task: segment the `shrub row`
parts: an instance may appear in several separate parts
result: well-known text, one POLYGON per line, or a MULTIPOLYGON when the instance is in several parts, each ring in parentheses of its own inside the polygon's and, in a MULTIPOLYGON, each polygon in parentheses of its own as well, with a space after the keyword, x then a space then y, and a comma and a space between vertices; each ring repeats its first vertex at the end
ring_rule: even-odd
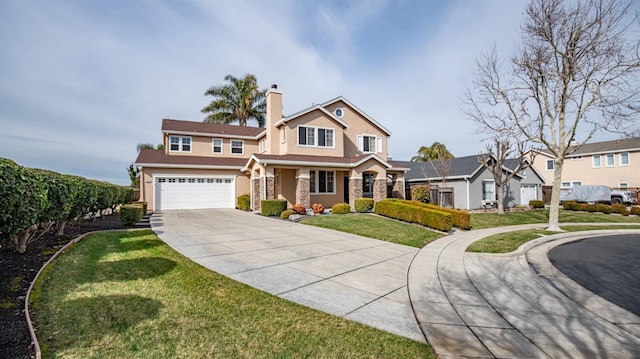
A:
POLYGON ((63 234, 64 228, 68 221, 75 220, 81 220, 88 216, 93 219, 97 214, 109 209, 115 211, 120 204, 131 202, 133 198, 133 189, 112 184, 44 170, 25 168, 8 159, 0 158, 0 196, 2 203, 0 210, 0 242, 12 239, 17 251, 22 253, 26 251, 27 245, 40 237, 55 227, 58 235, 63 234))
POLYGON ((580 203, 573 201, 564 201, 562 205, 565 210, 579 211, 594 212, 601 212, 607 214, 613 213, 617 213, 626 216, 630 214, 640 214, 640 207, 631 207, 631 211, 627 210, 626 205, 622 204, 615 204, 609 205, 600 203, 596 204, 580 203))
POLYGON ((411 223, 415 223, 442 231, 449 231, 452 226, 452 215, 446 212, 429 208, 422 205, 417 205, 415 201, 410 201, 391 199, 385 199, 377 202, 375 206, 374 213, 384 216, 405 221, 411 223))
POLYGON ((545 202, 541 200, 530 200, 529 202, 529 206, 536 209, 539 208, 544 208, 545 206, 545 202))
POLYGON ((467 230, 471 228, 470 219, 470 215, 467 211, 453 209, 439 206, 434 204, 429 204, 416 201, 413 201, 414 204, 426 207, 431 209, 449 213, 451 216, 452 221, 452 225, 458 228, 467 230))

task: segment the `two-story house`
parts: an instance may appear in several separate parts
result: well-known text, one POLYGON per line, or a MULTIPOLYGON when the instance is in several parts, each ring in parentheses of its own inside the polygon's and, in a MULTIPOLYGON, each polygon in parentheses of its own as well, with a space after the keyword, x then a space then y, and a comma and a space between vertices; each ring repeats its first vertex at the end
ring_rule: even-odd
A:
POLYGON ((407 169, 392 166, 388 160, 387 145, 391 132, 374 120, 343 97, 339 97, 288 116, 282 115, 282 94, 275 85, 266 94, 266 128, 246 127, 165 119, 162 123, 164 150, 142 150, 134 163, 140 168, 140 200, 148 202, 149 209, 234 208, 236 196, 250 193, 253 210, 259 210, 261 199, 285 199, 290 207, 299 203, 308 208, 315 202, 329 207, 336 203, 346 202, 353 206, 356 198, 369 197, 378 200, 386 198, 389 190, 396 197, 404 197, 404 175, 407 169))
MULTIPOLYGON (((640 138, 628 138, 617 140, 589 143, 578 146, 571 146, 563 166, 561 188, 566 189, 574 186, 585 185, 605 185, 615 189, 636 189, 640 187, 640 138)), ((533 164, 543 176, 547 186, 552 186, 555 166, 554 157, 546 150, 537 151, 533 164)))

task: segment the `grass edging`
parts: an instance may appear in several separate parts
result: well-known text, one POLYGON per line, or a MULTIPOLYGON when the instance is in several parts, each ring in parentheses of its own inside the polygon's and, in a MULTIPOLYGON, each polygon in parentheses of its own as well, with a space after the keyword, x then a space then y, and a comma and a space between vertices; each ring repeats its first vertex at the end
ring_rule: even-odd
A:
POLYGON ((25 316, 30 336, 32 341, 31 346, 36 359, 41 359, 42 355, 41 350, 30 315, 29 308, 30 296, 38 279, 49 265, 63 252, 71 246, 78 243, 87 236, 98 233, 123 231, 122 232, 147 230, 146 229, 121 229, 97 231, 87 232, 71 240, 52 255, 49 259, 39 270, 30 284, 25 296, 25 316))

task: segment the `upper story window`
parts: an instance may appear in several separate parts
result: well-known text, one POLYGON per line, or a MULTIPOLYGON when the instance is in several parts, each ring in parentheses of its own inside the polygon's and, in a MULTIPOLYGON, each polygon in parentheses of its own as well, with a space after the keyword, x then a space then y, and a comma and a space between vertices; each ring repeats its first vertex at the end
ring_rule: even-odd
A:
POLYGON ((582 184, 582 182, 580 181, 575 181, 573 182, 561 182, 561 188, 569 188, 577 186, 581 186, 582 184))
POLYGON ((367 153, 382 153, 382 138, 375 136, 363 135, 358 137, 358 150, 367 153))
POLYGON ((628 152, 624 153, 620 153, 619 156, 619 162, 620 166, 629 166, 630 163, 629 154, 628 152))
POLYGON ((340 108, 336 108, 334 114, 335 112, 336 117, 341 118, 344 116, 344 112, 342 108, 338 107, 340 108))
POLYGON ((212 139, 212 152, 215 154, 222 154, 223 152, 223 140, 219 138, 216 138, 212 139))
POLYGON ((555 160, 547 160, 546 163, 546 169, 547 171, 551 171, 554 170, 555 166, 555 160))
POLYGON ((321 147, 334 147, 334 129, 300 126, 298 128, 298 146, 321 147))
POLYGON ((600 168, 602 166, 601 161, 601 155, 593 155, 592 166, 592 167, 596 168, 600 168))
POLYGON ((280 135, 281 143, 285 143, 286 141, 286 130, 283 126, 280 131, 280 135))
POLYGON ((191 152, 191 137, 174 136, 170 136, 169 143, 170 141, 170 146, 169 148, 171 152, 191 152))
POLYGON ((606 167, 611 167, 615 166, 615 155, 613 154, 606 154, 606 167))
POLYGON ((620 190, 627 190, 629 187, 629 183, 627 182, 620 182, 618 187, 619 187, 620 190))
POLYGON ((261 153, 266 151, 266 143, 265 139, 263 139, 259 141, 259 152, 261 153))
POLYGON ((244 152, 244 141, 238 140, 231 140, 231 153, 233 154, 242 155, 244 152))

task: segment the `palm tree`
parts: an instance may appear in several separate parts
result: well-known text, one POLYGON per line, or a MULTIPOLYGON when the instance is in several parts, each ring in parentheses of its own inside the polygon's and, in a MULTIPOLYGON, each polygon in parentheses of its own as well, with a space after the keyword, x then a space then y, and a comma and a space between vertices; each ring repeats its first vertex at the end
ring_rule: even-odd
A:
POLYGON ((210 95, 214 97, 213 101, 201 110, 202 113, 209 114, 202 122, 212 123, 227 124, 237 121, 240 126, 247 126, 247 119, 256 119, 260 127, 264 127, 266 107, 266 90, 259 90, 255 75, 247 74, 242 78, 237 78, 231 75, 225 76, 224 80, 230 82, 228 84, 211 87, 205 92, 205 96, 210 95))
POLYGON ((159 144, 156 146, 150 143, 138 143, 137 147, 137 151, 139 152, 144 149, 155 149, 160 150, 164 149, 164 148, 163 144, 159 144))
POLYGON ((421 146, 418 151, 418 155, 411 158, 411 162, 426 162, 434 160, 441 160, 454 158, 453 154, 447 149, 445 145, 441 143, 436 141, 430 146, 421 146))

